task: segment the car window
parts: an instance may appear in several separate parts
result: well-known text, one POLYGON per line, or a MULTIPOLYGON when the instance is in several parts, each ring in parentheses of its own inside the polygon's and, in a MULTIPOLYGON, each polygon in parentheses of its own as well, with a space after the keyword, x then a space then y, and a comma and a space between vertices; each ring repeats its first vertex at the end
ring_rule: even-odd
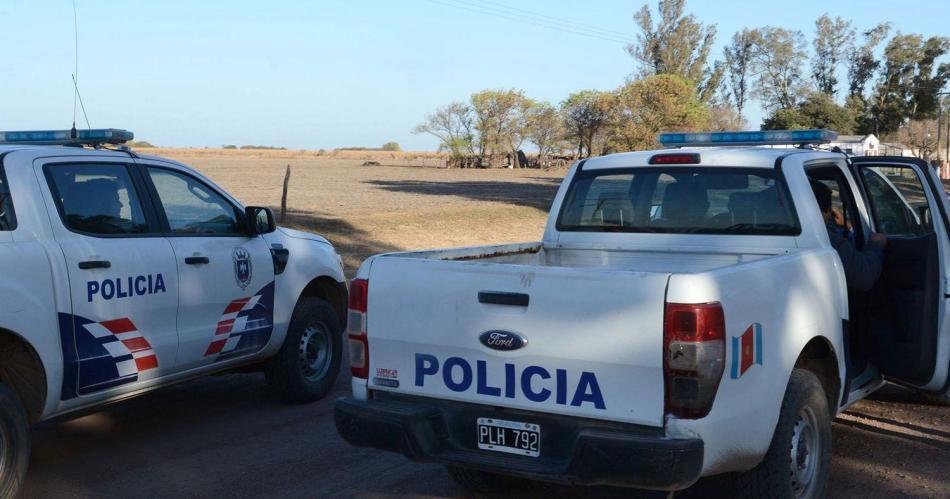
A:
POLYGON ((846 180, 838 166, 820 166, 809 169, 807 174, 810 182, 817 182, 827 186, 831 193, 832 209, 832 218, 828 223, 842 230, 849 231, 860 230, 860 224, 856 222, 856 209, 851 196, 851 192, 846 180))
POLYGON ((932 214, 927 199, 924 186, 914 170, 910 167, 888 166, 867 166, 860 169, 877 231, 890 236, 917 236, 933 233, 932 214))
POLYGON ((169 170, 157 168, 149 168, 149 174, 156 189, 166 216, 171 232, 181 234, 241 234, 235 207, 231 203, 202 183, 190 176, 169 170))
POLYGON ((0 164, 0 231, 10 231, 16 229, 16 221, 13 204, 5 174, 4 168, 0 164))
POLYGON ((62 214, 66 226, 72 230, 89 234, 104 235, 142 234, 148 232, 148 228, 139 197, 135 189, 126 166, 121 164, 71 164, 67 165, 50 165, 47 170, 54 197, 62 214))
POLYGON ((800 231, 784 182, 775 170, 756 169, 667 167, 581 172, 572 182, 559 215, 558 230, 565 231, 694 233, 749 235, 798 235, 800 231))

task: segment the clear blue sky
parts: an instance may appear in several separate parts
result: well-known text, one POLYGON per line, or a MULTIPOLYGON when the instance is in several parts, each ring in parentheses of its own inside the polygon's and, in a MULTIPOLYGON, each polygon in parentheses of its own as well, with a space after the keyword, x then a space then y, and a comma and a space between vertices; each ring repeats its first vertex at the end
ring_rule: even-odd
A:
MULTIPOLYGON (((259 144, 311 149, 350 146, 376 146, 393 139, 407 149, 433 149, 438 144, 430 137, 411 134, 411 128, 436 107, 485 88, 522 88, 533 98, 556 102, 580 88, 614 89, 637 69, 621 42, 577 35, 567 31, 504 19, 453 5, 505 5, 621 34, 633 40, 636 32, 632 17, 643 1, 619 0, 580 2, 573 0, 324 0, 318 1, 166 0, 149 2, 126 0, 79 0, 80 87, 92 126, 131 128, 138 138, 162 145, 215 147, 224 144, 259 144)), ((4 47, 0 72, 0 130, 68 127, 72 119, 73 21, 71 0, 7 0, 0 5, 0 46, 4 47)), ((716 58, 730 35, 740 28, 772 25, 812 32, 814 19, 825 12, 851 19, 860 30, 890 20, 897 31, 949 35, 950 4, 947 0, 857 1, 797 0, 793 2, 691 0, 686 7, 702 21, 718 25, 716 58)), ((762 115, 755 102, 746 117, 756 126, 762 115)))

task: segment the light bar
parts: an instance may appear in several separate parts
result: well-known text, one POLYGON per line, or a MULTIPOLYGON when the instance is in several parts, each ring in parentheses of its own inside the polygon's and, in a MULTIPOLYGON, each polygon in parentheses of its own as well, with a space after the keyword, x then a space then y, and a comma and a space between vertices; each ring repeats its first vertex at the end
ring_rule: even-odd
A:
POLYGON ((703 146, 784 145, 815 144, 829 143, 837 139, 837 132, 824 129, 813 129, 809 130, 782 130, 760 131, 710 132, 688 133, 662 133, 657 136, 657 140, 665 147, 703 146))
POLYGON ((0 132, 0 144, 50 145, 88 145, 92 146, 104 144, 121 144, 135 138, 132 132, 120 129, 85 129, 83 130, 56 130, 34 131, 14 131, 0 132))

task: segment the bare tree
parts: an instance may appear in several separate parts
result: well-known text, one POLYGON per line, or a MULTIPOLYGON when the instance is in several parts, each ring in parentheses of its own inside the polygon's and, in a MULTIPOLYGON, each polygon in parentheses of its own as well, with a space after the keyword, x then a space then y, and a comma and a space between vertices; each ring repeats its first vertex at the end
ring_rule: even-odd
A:
POLYGON ((838 82, 836 72, 842 57, 848 51, 847 47, 851 44, 855 34, 851 22, 838 17, 832 19, 826 13, 815 21, 816 33, 813 43, 814 52, 812 60, 812 75, 819 91, 834 98, 838 82))
POLYGON ((929 160, 937 150, 938 146, 937 137, 937 125, 936 120, 930 119, 928 120, 912 120, 902 127, 896 132, 895 137, 898 141, 910 147, 916 157, 925 160, 929 160))
POLYGON ((467 104, 460 102, 454 102, 436 110, 433 114, 428 115, 425 121, 414 128, 413 133, 427 133, 436 137, 441 141, 439 149, 449 151, 454 160, 459 160, 467 154, 474 154, 474 116, 472 110, 467 104))

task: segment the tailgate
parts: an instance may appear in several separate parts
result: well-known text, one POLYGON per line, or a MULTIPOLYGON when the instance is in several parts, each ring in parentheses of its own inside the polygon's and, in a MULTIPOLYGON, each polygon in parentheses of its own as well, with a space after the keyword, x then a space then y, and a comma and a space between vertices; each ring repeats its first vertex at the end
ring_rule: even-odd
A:
POLYGON ((598 270, 390 257, 376 258, 370 271, 367 322, 369 351, 369 385, 372 389, 513 408, 657 426, 663 425, 664 393, 662 356, 664 299, 669 274, 598 270), (528 306, 484 303, 479 300, 479 292, 527 294, 528 306), (517 347, 518 340, 491 332, 512 333, 526 342, 522 347, 506 351, 497 349, 517 347))

